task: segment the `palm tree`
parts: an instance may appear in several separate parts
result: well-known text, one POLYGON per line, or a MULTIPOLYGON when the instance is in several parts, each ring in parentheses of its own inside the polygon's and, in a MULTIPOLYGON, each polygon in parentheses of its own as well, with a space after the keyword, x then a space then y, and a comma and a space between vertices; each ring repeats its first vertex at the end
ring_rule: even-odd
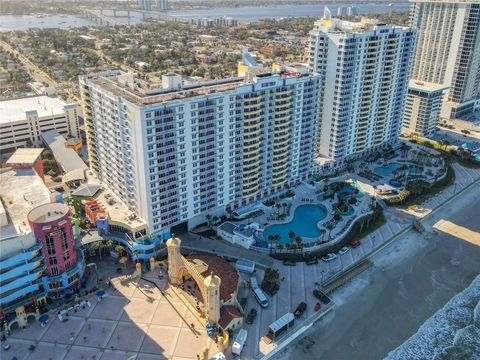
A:
POLYGON ((290 242, 293 243, 294 239, 295 241, 296 235, 293 231, 290 231, 288 234, 289 239, 290 237, 290 242))
MULTIPOLYGON (((269 238, 273 246, 273 243, 278 243, 280 241, 281 237, 280 235, 277 234, 269 236, 269 238), (270 238, 271 236, 271 240, 270 238)), ((274 250, 275 248, 275 253, 277 249, 277 247, 280 245, 275 245, 274 250)))
POLYGON ((296 244, 299 246, 302 244, 303 244, 302 238, 300 236, 296 236, 295 239, 296 244))
POLYGON ((275 242, 274 238, 275 240, 275 235, 270 235, 269 234, 268 239, 270 242, 270 253, 272 253, 273 245, 274 240, 275 242))
POLYGON ((409 145, 404 142, 402 142, 400 146, 400 151, 402 152, 402 156, 408 158, 408 153, 411 148, 409 145))

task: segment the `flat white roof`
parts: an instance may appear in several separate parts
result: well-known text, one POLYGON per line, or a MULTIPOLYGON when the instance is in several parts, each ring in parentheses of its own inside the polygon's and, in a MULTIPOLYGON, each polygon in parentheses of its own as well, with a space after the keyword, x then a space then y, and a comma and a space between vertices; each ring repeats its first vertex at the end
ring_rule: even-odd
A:
POLYGON ((14 256, 20 252, 20 251, 29 249, 37 243, 33 233, 27 233, 29 234, 16 236, 6 239, 0 239, 0 260, 8 259, 9 257, 14 256))
POLYGON ((29 111, 36 110, 39 118, 55 115, 62 115, 64 112, 63 106, 67 104, 58 98, 44 95, 40 96, 27 97, 9 100, 0 101, 0 124, 5 124, 17 121, 26 120, 26 112, 29 111))
POLYGON ((448 89, 449 87, 448 85, 432 83, 413 79, 412 78, 409 82, 409 88, 427 92, 434 92, 448 89))
POLYGON ((38 159, 41 154, 43 150, 43 148, 18 148, 12 156, 7 160, 7 164, 24 164, 33 165, 36 160, 38 159))
POLYGON ((31 169, 26 169, 17 171, 9 170, 0 173, 0 197, 9 216, 10 220, 9 225, 5 226, 0 229, 0 239, 8 238, 23 234, 29 233, 31 230, 28 224, 27 215, 33 208, 46 203, 50 203, 50 192, 35 171, 31 169))

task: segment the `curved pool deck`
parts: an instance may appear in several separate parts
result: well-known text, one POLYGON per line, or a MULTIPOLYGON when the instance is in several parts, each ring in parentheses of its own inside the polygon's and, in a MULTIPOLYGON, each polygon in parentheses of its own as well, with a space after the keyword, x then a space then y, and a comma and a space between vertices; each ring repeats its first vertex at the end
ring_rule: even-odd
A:
MULTIPOLYGON (((406 165, 410 164, 405 164, 393 162, 394 163, 389 163, 388 166, 383 166, 375 167, 373 170, 375 173, 381 176, 388 177, 392 177, 394 172, 399 168, 406 165)), ((409 170, 409 174, 419 174, 423 171, 415 167, 411 167, 409 170)))
POLYGON ((280 239, 278 243, 283 244, 291 243, 291 239, 288 236, 288 232, 293 231, 298 236, 305 238, 319 238, 321 234, 320 228, 316 224, 327 217, 327 210, 323 205, 317 204, 307 204, 298 206, 295 210, 293 219, 287 223, 271 225, 264 230, 263 235, 265 241, 269 242, 268 237, 271 235, 280 235, 280 239))

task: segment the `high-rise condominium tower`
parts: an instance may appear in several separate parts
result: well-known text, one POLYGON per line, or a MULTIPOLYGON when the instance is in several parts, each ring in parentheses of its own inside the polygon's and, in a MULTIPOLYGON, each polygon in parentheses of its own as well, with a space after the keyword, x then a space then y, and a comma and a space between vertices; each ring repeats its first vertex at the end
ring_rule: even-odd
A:
POLYGON ((205 221, 206 214, 219 215, 280 191, 288 185, 307 178, 313 170, 319 112, 320 76, 306 72, 269 74, 252 77, 229 79, 183 87, 180 75, 171 73, 164 76, 161 85, 148 84, 130 74, 92 75, 80 79, 84 106, 89 154, 92 169, 97 172, 100 180, 147 223, 150 232, 167 236, 172 226, 187 222, 190 227, 205 221))
POLYGON ((453 118, 469 113, 480 105, 480 2, 476 0, 412 0, 411 25, 418 29, 415 58, 413 66, 412 78, 415 79, 449 86, 449 91, 442 108, 442 117, 453 118))
POLYGON ((320 138, 318 152, 319 158, 334 159, 339 165, 347 158, 354 158, 392 143, 398 139, 401 129, 415 39, 415 29, 385 25, 364 19, 361 23, 353 23, 331 18, 327 11, 324 19, 316 22, 315 27, 310 33, 310 67, 321 75, 323 84, 320 138))

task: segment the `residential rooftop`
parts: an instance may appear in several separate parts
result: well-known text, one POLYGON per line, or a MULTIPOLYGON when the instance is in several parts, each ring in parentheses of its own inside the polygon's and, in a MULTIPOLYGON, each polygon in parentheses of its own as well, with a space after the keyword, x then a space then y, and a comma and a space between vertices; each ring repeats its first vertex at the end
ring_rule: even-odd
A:
POLYGON ((8 124, 8 123, 26 120, 26 112, 33 111, 37 111, 38 117, 40 118, 56 116, 64 114, 64 106, 68 104, 56 97, 52 97, 43 95, 41 96, 34 96, 2 101, 0 101, 0 112, 2 115, 0 118, 0 124, 8 124))
POLYGON ((449 88, 449 86, 447 85, 428 82, 412 79, 409 82, 409 88, 425 92, 437 92, 445 90, 449 88))
POLYGON ((271 76, 275 76, 280 79, 289 78, 307 78, 316 74, 306 73, 299 68, 298 72, 281 72, 257 74, 254 76, 238 77, 202 82, 183 86, 177 89, 171 88, 165 88, 159 83, 150 83, 135 77, 133 74, 119 73, 114 74, 104 73, 95 78, 89 76, 91 83, 116 96, 120 96, 131 103, 140 107, 152 104, 172 101, 225 92, 233 91, 242 86, 255 84, 259 79, 271 76))
POLYGON ((337 18, 327 19, 324 18, 319 20, 314 23, 314 30, 310 33, 314 33, 320 31, 331 33, 339 33, 362 34, 369 31, 374 30, 378 30, 382 28, 404 29, 408 29, 408 27, 386 24, 381 22, 376 19, 362 18, 360 22, 354 22, 343 20, 337 18))

